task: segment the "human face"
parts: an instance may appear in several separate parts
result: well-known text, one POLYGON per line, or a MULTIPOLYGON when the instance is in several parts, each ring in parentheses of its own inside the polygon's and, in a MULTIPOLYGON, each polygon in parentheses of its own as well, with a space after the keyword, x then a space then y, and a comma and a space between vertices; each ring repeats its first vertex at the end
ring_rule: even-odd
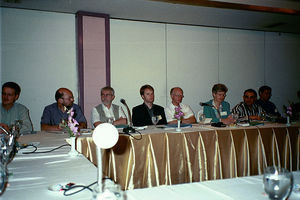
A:
POLYGON ((256 98, 255 93, 251 92, 246 92, 244 96, 243 95, 244 103, 248 106, 252 106, 256 100, 256 98))
POLYGON ((67 107, 71 107, 73 105, 74 99, 72 92, 68 90, 64 90, 63 93, 64 94, 62 98, 61 97, 62 101, 62 105, 67 107))
POLYGON ((216 103, 221 103, 225 100, 226 94, 226 92, 222 91, 218 91, 215 93, 213 93, 213 98, 216 103))
POLYGON ((179 88, 174 88, 172 92, 171 97, 173 105, 177 106, 181 103, 184 96, 183 95, 183 91, 179 88))
POLYGON ((4 87, 2 91, 2 105, 5 106, 12 106, 14 103, 19 97, 20 96, 15 94, 15 90, 13 88, 5 87, 4 87))
POLYGON ((101 95, 101 100, 104 105, 109 106, 110 106, 115 97, 113 94, 114 93, 110 90, 102 90, 101 95))
POLYGON ((260 93, 260 97, 263 101, 267 101, 271 98, 272 94, 271 95, 271 90, 264 90, 264 91, 260 93))
POLYGON ((149 104, 153 104, 154 100, 154 91, 150 89, 146 89, 145 88, 144 93, 142 96, 143 101, 144 99, 144 103, 149 104))

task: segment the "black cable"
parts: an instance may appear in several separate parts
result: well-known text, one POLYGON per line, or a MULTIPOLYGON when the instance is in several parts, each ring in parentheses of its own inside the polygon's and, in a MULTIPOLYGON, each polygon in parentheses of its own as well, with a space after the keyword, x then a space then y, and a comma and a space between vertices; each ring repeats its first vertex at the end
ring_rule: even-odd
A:
POLYGON ((136 130, 137 133, 139 133, 140 137, 138 138, 134 136, 132 135, 134 134, 128 133, 123 133, 127 135, 128 135, 134 139, 137 140, 141 140, 142 139, 142 135, 140 131, 136 130))
POLYGON ((61 148, 65 146, 72 146, 69 144, 64 144, 60 146, 50 150, 46 151, 35 152, 37 151, 37 147, 31 144, 30 144, 25 147, 23 148, 28 148, 26 147, 31 146, 35 148, 33 151, 29 152, 24 152, 21 154, 25 154, 40 153, 49 153, 56 150, 61 148))
POLYGON ((98 181, 94 182, 91 184, 87 186, 81 185, 75 185, 68 187, 70 188, 64 189, 64 196, 70 196, 78 193, 86 189, 87 189, 92 192, 93 191, 90 187, 95 184, 98 183, 96 182, 98 181), (69 191, 74 189, 77 188, 82 188, 74 192, 70 193, 68 193, 69 191))

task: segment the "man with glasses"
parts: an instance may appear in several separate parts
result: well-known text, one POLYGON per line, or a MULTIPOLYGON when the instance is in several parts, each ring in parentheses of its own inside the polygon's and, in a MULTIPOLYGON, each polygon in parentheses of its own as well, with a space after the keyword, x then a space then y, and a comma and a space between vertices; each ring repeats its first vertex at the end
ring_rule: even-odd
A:
POLYGON ((55 97, 56 103, 51 104, 45 107, 41 119, 41 130, 44 131, 60 131, 63 129, 60 125, 60 124, 63 120, 67 121, 68 115, 67 111, 73 108, 74 113, 73 117, 79 124, 78 128, 86 128, 87 124, 86 119, 79 106, 78 105, 73 103, 74 101, 73 93, 68 89, 66 88, 60 88, 55 92, 55 97))
POLYGON ((175 87, 170 90, 170 94, 172 101, 165 109, 165 112, 168 124, 175 124, 177 123, 177 119, 174 118, 175 110, 176 107, 180 107, 182 112, 184 113, 183 117, 181 121, 182 123, 191 124, 196 122, 196 119, 192 110, 189 105, 182 104, 182 99, 184 98, 183 91, 180 87, 175 87))
POLYGON ((235 106, 232 110, 232 112, 238 114, 239 118, 246 118, 249 120, 260 120, 262 119, 261 116, 264 111, 260 105, 256 104, 257 96, 257 94, 255 90, 251 89, 248 89, 244 91, 243 100, 244 101, 240 103, 235 106))
POLYGON ((204 102, 203 110, 198 111, 198 118, 199 120, 199 116, 203 113, 204 114, 206 118, 212 118, 211 122, 218 123, 216 122, 221 122, 227 125, 230 124, 234 123, 235 121, 232 117, 230 110, 230 105, 228 102, 224 101, 227 93, 228 89, 224 84, 215 84, 212 88, 212 93, 213 99, 205 103, 204 102))
POLYGON ((127 119, 122 107, 119 106, 112 103, 115 97, 114 93, 115 93, 113 88, 108 86, 107 86, 101 89, 101 102, 103 103, 96 106, 92 109, 91 120, 93 126, 95 127, 102 123, 109 122, 107 123, 111 123, 114 125, 126 125, 127 123, 127 119))
POLYGON ((21 124, 20 134, 28 134, 33 132, 32 122, 31 121, 28 108, 21 104, 17 103, 16 102, 20 96, 21 90, 20 86, 17 83, 13 82, 7 82, 2 85, 2 102, 0 108, 1 112, 0 119, 0 126, 1 126, 7 130, 9 130, 9 126, 15 124, 16 120, 20 120, 22 125, 21 124))

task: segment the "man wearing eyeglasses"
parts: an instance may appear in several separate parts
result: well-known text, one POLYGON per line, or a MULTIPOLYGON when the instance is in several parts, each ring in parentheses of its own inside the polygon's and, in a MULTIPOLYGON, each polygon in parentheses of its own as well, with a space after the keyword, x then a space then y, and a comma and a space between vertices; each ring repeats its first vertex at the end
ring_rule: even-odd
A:
POLYGON ((260 105, 256 104, 257 96, 257 94, 255 90, 251 89, 248 89, 244 91, 243 100, 244 101, 240 103, 235 106, 232 110, 232 112, 238 114, 239 116, 239 118, 246 118, 249 120, 261 120, 261 116, 264 111, 260 105))
POLYGON ((177 123, 177 119, 174 118, 175 110, 176 107, 180 107, 182 112, 184 113, 183 117, 181 121, 182 123, 191 124, 196 122, 196 119, 192 110, 189 106, 182 103, 182 99, 184 98, 183 91, 180 87, 175 87, 170 90, 170 94, 172 101, 165 109, 165 112, 168 124, 175 124, 177 123))
MULTIPOLYGON (((0 106, 1 113, 0 118, 0 126, 1 126, 7 130, 9 130, 9 126, 15 124, 16 120, 20 120, 22 125, 21 124, 20 134, 28 134, 33 132, 32 122, 31 121, 28 108, 21 104, 16 102, 20 96, 21 90, 20 86, 17 83, 13 82, 7 82, 2 85, 2 102, 0 106)), ((0 132, 1 134, 1 129, 0 132)))
POLYGON ((69 89, 65 88, 60 88, 55 92, 55 97, 56 103, 51 104, 45 107, 41 118, 41 130, 44 131, 60 131, 63 129, 60 125, 60 124, 63 120, 67 121, 68 115, 67 111, 73 108, 74 114, 73 116, 75 119, 79 124, 79 129, 81 128, 85 128, 87 127, 87 123, 86 119, 83 114, 80 107, 76 104, 74 102, 74 98, 73 94, 69 89))
POLYGON ((101 102, 103 103, 96 106, 92 109, 91 120, 93 126, 95 127, 102 123, 109 122, 107 123, 111 123, 114 125, 126 125, 127 123, 127 119, 122 107, 119 106, 112 103, 115 97, 114 93, 115 93, 113 88, 108 86, 107 86, 101 89, 101 102))

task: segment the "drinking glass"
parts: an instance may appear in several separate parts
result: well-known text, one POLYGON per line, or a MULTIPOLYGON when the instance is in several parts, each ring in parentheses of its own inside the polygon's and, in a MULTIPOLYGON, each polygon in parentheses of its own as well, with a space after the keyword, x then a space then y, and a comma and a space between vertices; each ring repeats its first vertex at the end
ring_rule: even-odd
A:
POLYGON ((0 195, 4 192, 6 184, 8 179, 7 174, 7 169, 5 164, 2 164, 2 161, 0 164, 0 195))
POLYGON ((205 113, 204 115, 203 113, 199 115, 199 122, 201 125, 202 128, 205 123, 206 118, 205 113))
POLYGON ((113 117, 109 117, 108 119, 107 117, 107 123, 113 124, 114 120, 114 118, 113 117))
POLYGON ((267 167, 264 171, 263 181, 264 185, 264 189, 268 196, 270 200, 284 200, 288 197, 291 192, 293 185, 293 177, 292 173, 287 170, 286 169, 274 166, 270 166, 272 167, 267 167))
POLYGON ((234 123, 232 124, 237 124, 238 123, 239 115, 237 113, 233 113, 231 114, 232 116, 233 121, 234 119, 234 123))
POLYGON ((156 126, 159 120, 159 116, 154 116, 150 119, 152 119, 152 123, 156 126))
POLYGON ((266 119, 266 112, 264 110, 263 113, 262 111, 260 115, 261 119, 261 120, 265 121, 266 119))

